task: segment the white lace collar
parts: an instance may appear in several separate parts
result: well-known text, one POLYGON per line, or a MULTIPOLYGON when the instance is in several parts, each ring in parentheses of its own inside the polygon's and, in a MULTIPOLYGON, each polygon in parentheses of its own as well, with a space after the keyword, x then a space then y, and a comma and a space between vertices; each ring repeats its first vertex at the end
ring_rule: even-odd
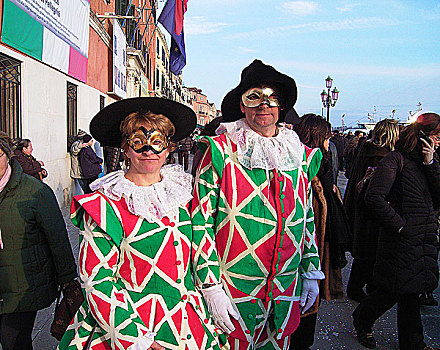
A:
POLYGON ((278 135, 273 137, 264 137, 252 130, 244 118, 234 122, 222 123, 216 131, 217 134, 227 133, 228 137, 237 145, 238 160, 241 165, 251 170, 257 168, 268 170, 275 169, 285 171, 293 170, 299 167, 303 160, 304 145, 300 141, 298 135, 293 131, 282 125, 278 126, 278 135))
POLYGON ((192 175, 184 172, 180 165, 167 165, 162 167, 160 172, 162 177, 161 181, 149 186, 138 186, 126 178, 124 171, 116 171, 94 181, 89 187, 93 190, 98 190, 110 199, 119 201, 123 196, 127 203, 128 208, 131 213, 142 217, 149 222, 153 222, 166 216, 177 216, 180 205, 186 205, 192 198, 192 175))

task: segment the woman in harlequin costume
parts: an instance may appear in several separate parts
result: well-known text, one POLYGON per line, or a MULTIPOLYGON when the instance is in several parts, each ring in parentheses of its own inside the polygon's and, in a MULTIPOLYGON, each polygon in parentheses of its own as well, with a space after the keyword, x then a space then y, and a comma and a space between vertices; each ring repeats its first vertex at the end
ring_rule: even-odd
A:
POLYGON ((204 238, 193 234, 188 208, 192 195, 192 176, 185 173, 179 165, 162 166, 175 143, 187 136, 195 129, 196 118, 192 109, 174 101, 157 98, 133 98, 119 101, 104 108, 91 120, 90 129, 92 136, 104 146, 119 146, 123 149, 128 171, 116 171, 97 180, 92 184, 93 193, 74 197, 71 210, 72 221, 80 230, 79 268, 86 300, 75 316, 59 345, 59 349, 118 349, 142 350, 155 349, 221 349, 225 339, 213 325, 195 285, 200 282, 199 261, 200 257, 199 244, 204 238))

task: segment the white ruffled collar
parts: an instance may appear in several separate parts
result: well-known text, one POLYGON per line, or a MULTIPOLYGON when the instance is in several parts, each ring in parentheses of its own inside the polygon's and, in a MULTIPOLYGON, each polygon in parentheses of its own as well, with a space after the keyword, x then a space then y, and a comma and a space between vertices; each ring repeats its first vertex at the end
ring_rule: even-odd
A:
POLYGON ((250 128, 245 119, 241 119, 234 122, 222 123, 216 131, 217 134, 227 133, 228 137, 237 145, 238 160, 241 165, 251 170, 257 168, 268 170, 275 169, 285 171, 290 171, 296 169, 302 164, 303 158, 304 146, 296 133, 283 125, 278 126, 279 133, 273 137, 265 137, 260 135, 250 128))
POLYGON ((183 168, 179 165, 167 165, 162 167, 160 173, 162 177, 161 181, 149 186, 138 186, 126 178, 123 170, 119 171, 113 172, 94 181, 90 186, 91 189, 99 191, 112 200, 119 201, 123 197, 128 205, 128 209, 131 213, 144 218, 149 222, 154 222, 161 219, 166 216, 174 216, 178 215, 179 207, 188 203, 192 198, 192 175, 184 172, 183 168))

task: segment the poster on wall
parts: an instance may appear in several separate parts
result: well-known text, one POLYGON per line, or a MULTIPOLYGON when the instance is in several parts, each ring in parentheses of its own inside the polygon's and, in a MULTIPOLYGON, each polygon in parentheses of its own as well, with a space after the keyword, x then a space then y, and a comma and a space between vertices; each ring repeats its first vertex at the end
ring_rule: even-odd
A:
POLYGON ((119 23, 117 20, 113 20, 113 92, 118 96, 122 98, 126 98, 126 38, 124 32, 123 32, 119 23))
POLYGON ((27 54, 84 82, 86 81, 89 40, 89 27, 90 5, 89 0, 4 0, 4 7, 1 37, 2 41, 22 52, 27 54))

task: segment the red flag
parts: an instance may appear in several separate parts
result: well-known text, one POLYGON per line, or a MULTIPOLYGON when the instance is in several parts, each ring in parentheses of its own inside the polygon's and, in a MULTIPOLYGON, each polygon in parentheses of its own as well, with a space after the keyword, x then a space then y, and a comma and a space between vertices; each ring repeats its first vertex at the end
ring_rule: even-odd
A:
POLYGON ((187 1, 189 0, 176 0, 175 3, 175 33, 178 35, 182 34, 181 33, 183 28, 183 24, 184 14, 186 12, 187 8, 187 1))

